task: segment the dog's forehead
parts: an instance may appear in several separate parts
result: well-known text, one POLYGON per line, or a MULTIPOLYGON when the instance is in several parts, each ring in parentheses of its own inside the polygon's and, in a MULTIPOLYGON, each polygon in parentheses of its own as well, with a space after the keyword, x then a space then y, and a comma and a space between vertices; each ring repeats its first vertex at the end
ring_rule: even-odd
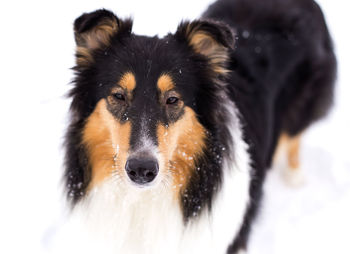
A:
POLYGON ((155 69, 165 68, 169 68, 173 62, 180 54, 174 54, 174 51, 179 51, 173 38, 171 37, 166 38, 150 37, 133 35, 128 37, 117 41, 111 45, 111 49, 116 56, 118 61, 122 61, 124 64, 128 65, 137 71, 141 72, 145 72, 146 76, 150 74, 150 70, 151 71, 155 69))
POLYGON ((97 72, 98 84, 110 84, 106 86, 99 87, 98 89, 103 89, 105 94, 109 94, 112 88, 129 79, 134 99, 147 96, 152 97, 156 100, 156 96, 162 87, 162 93, 166 90, 174 89, 180 94, 186 103, 191 104, 193 99, 193 92, 196 88, 196 76, 194 72, 195 64, 192 60, 187 47, 178 42, 171 34, 163 38, 132 35, 132 36, 115 41, 99 55, 95 65, 97 72))
POLYGON ((166 66, 157 64, 159 58, 155 57, 159 51, 165 51, 159 45, 160 39, 135 36, 131 36, 122 40, 116 40, 107 48, 101 51, 96 57, 95 65, 97 77, 99 79, 107 79, 111 82, 120 82, 126 73, 131 73, 137 82, 152 78, 151 73, 153 76, 156 69, 159 71, 166 69, 166 66), (160 70, 159 67, 163 67, 160 70))

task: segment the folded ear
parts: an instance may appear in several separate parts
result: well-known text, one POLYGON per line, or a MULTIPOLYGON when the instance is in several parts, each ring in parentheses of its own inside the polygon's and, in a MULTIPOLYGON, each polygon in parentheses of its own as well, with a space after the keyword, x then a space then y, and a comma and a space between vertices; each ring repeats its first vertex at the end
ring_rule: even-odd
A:
POLYGON ((102 9, 94 12, 89 13, 85 13, 75 20, 74 25, 74 29, 75 39, 77 46, 77 63, 81 65, 85 65, 89 63, 93 60, 91 54, 93 50, 102 48, 110 46, 111 38, 117 34, 121 34, 125 33, 130 34, 132 26, 132 21, 130 20, 123 21, 121 20, 111 12, 107 10, 102 9))
POLYGON ((229 57, 229 52, 234 46, 234 38, 233 33, 230 28, 226 25, 220 22, 205 20, 197 20, 192 22, 184 22, 180 24, 177 31, 175 35, 176 36, 181 39, 185 39, 195 52, 207 57, 212 68, 216 73, 224 74, 228 72, 227 68, 226 68, 229 57))

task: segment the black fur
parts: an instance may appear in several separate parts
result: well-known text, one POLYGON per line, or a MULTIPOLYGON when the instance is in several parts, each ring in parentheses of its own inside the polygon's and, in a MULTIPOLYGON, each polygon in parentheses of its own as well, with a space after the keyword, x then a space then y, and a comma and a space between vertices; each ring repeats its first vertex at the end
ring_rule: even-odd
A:
MULTIPOLYGON (((218 0, 203 14, 203 20, 180 24, 178 31, 163 38, 138 36, 131 32, 132 22, 128 20, 121 20, 109 11, 103 10, 84 15, 77 19, 74 26, 77 44, 84 45, 81 34, 93 28, 104 18, 114 19, 119 29, 112 37, 109 46, 95 49, 91 52, 94 61, 88 66, 79 64, 74 68, 76 72, 75 86, 69 95, 73 98, 71 106, 71 121, 66 138, 66 165, 65 178, 69 196, 74 204, 83 196, 90 180, 91 171, 81 136, 85 121, 101 98, 105 98, 122 74, 131 69, 135 74, 138 86, 135 91, 135 105, 122 113, 132 122, 137 123, 143 113, 160 122, 167 124, 172 121, 155 102, 154 97, 157 92, 155 84, 160 74, 167 73, 173 78, 186 106, 191 107, 196 113, 201 124, 206 128, 208 136, 204 155, 196 161, 196 174, 190 179, 190 183, 182 195, 183 220, 187 221, 199 214, 203 208, 210 208, 212 200, 220 187, 222 174, 222 157, 230 157, 235 144, 229 144, 228 115, 221 102, 227 98, 236 104, 243 127, 244 140, 248 143, 252 164, 252 179, 250 185, 250 201, 241 230, 234 238, 228 252, 233 253, 242 248, 246 248, 251 225, 256 216, 262 195, 262 187, 267 169, 271 166, 271 161, 279 135, 284 131, 293 136, 303 131, 313 122, 325 116, 332 102, 336 67, 336 63, 331 40, 320 9, 312 0, 218 0), (229 74, 218 73, 214 71, 209 59, 195 50, 189 43, 188 33, 191 29, 203 31, 228 52, 228 60, 219 64, 229 70, 229 74), (234 41, 233 30, 238 40, 234 41)), ((156 137, 156 122, 150 122, 148 127, 151 136, 156 137)), ((138 125, 134 124, 133 132, 138 134, 138 125)), ((137 134, 131 141, 131 145, 137 143, 137 134)))
POLYGON ((333 99, 334 82, 336 73, 336 62, 330 37, 321 11, 318 5, 312 0, 268 0, 264 1, 254 0, 219 0, 207 9, 203 17, 225 22, 236 30, 238 38, 236 49, 231 55, 231 83, 230 89, 231 97, 235 102, 239 109, 244 127, 245 139, 250 146, 250 152, 253 159, 253 178, 250 188, 250 193, 252 201, 245 218, 245 222, 238 237, 234 241, 229 249, 229 253, 235 253, 238 249, 246 247, 251 224, 257 212, 262 194, 262 184, 265 177, 266 169, 270 167, 273 153, 279 136, 283 131, 293 136, 302 132, 313 122, 324 116, 328 111, 333 99))

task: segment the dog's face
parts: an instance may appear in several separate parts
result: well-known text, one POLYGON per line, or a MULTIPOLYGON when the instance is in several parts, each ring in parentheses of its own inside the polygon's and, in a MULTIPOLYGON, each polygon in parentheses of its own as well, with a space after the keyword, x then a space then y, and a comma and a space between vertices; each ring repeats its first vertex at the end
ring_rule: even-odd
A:
POLYGON ((103 10, 83 15, 75 21, 75 34, 77 45, 76 85, 71 94, 73 98, 72 108, 75 118, 75 124, 79 126, 79 145, 86 157, 84 172, 84 184, 87 190, 99 185, 108 178, 115 178, 118 184, 145 188, 160 185, 171 186, 175 195, 179 194, 196 174, 197 169, 208 148, 212 127, 205 117, 216 113, 210 107, 218 98, 213 95, 221 88, 213 81, 227 72, 225 67, 232 38, 231 32, 223 25, 206 21, 198 21, 191 23, 182 23, 174 35, 169 35, 164 38, 138 36, 131 33, 131 21, 119 19, 108 11, 103 10))

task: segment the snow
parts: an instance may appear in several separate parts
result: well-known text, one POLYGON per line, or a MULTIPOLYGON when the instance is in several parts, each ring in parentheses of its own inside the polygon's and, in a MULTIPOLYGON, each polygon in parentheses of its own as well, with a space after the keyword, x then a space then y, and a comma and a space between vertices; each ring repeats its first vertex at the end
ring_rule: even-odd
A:
MULTIPOLYGON (((61 194, 61 181, 63 158, 62 142, 67 120, 69 101, 65 96, 70 87, 72 72, 69 68, 74 65, 74 43, 72 25, 74 19, 82 13, 103 7, 113 10, 121 17, 135 16, 134 29, 136 33, 150 35, 158 34, 162 36, 168 32, 174 32, 180 20, 184 18, 197 18, 211 1, 189 1, 183 0, 173 1, 157 0, 139 1, 135 0, 123 1, 36 1, 2 1, 0 20, 2 35, 0 51, 1 59, 0 92, 1 90, 0 110, 2 120, 0 135, 1 163, 0 196, 2 204, 0 220, 0 253, 45 253, 46 247, 57 225, 61 223, 64 200, 61 194)), ((271 170, 265 184, 265 199, 260 215, 254 228, 249 247, 249 254, 330 253, 350 253, 348 238, 350 234, 350 161, 348 153, 350 119, 349 115, 350 75, 350 56, 349 52, 350 38, 347 27, 350 22, 348 11, 350 5, 343 1, 319 0, 334 39, 339 63, 339 70, 335 105, 331 114, 306 132, 303 140, 302 159, 302 167, 305 177, 304 184, 298 187, 291 187, 285 183, 278 169, 271 170)))

